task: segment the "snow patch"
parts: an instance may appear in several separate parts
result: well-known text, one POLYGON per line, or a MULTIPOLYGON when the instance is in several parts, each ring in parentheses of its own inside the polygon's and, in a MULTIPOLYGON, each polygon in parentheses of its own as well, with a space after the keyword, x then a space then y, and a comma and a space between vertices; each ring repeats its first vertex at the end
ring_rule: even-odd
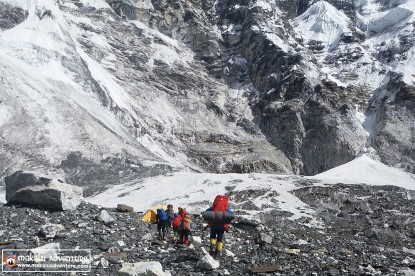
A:
POLYGON ((285 52, 288 52, 289 47, 288 46, 277 34, 271 33, 266 33, 266 37, 273 43, 280 48, 285 52))
POLYGON ((250 9, 257 7, 258 7, 264 10, 269 12, 272 11, 272 7, 271 4, 266 1, 262 0, 257 0, 257 1, 249 6, 250 9))
POLYGON ((5 105, 0 103, 0 127, 6 123, 13 115, 13 110, 9 107, 5 105))
POLYGON ((406 60, 399 63, 395 70, 401 73, 403 77, 402 80, 407 84, 415 86, 415 47, 414 45, 407 53, 407 58, 406 60))
POLYGON ((318 179, 326 181, 330 183, 358 184, 361 183, 371 185, 393 185, 402 187, 411 190, 415 190, 415 180, 414 176, 399 169, 387 166, 379 161, 370 158, 368 154, 366 154, 352 161, 312 177, 314 179, 318 179))
POLYGON ((79 0, 84 6, 88 6, 93 7, 97 9, 109 9, 111 8, 108 3, 104 0, 79 0))

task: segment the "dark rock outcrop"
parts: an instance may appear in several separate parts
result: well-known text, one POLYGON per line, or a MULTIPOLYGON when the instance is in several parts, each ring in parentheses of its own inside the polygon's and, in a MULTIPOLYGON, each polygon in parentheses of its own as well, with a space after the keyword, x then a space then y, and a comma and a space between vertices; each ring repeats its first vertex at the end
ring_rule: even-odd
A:
POLYGON ((67 184, 60 180, 56 180, 44 177, 36 176, 34 173, 19 171, 5 178, 6 196, 7 202, 11 204, 22 204, 36 206, 43 209, 56 210, 74 210, 83 198, 83 192, 82 188, 73 185, 67 184))
POLYGON ((10 29, 14 27, 22 22, 26 19, 28 15, 27 11, 24 11, 23 9, 16 7, 14 7, 6 3, 0 2, 0 30, 5 30, 10 29))

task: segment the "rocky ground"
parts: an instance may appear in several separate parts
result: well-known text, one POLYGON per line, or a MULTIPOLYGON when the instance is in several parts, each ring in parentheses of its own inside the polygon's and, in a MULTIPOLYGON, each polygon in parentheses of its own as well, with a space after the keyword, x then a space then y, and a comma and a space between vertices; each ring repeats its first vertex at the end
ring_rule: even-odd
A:
MULTIPOLYGON (((102 207, 83 202, 75 211, 53 212, 18 206, 4 205, 0 207, 0 219, 3 226, 0 232, 1 248, 33 248, 52 243, 59 243, 61 249, 88 248, 92 250, 93 263, 91 275, 115 275, 121 268, 123 262, 133 263, 143 261, 156 261, 162 264, 163 270, 168 271, 173 275, 250 275, 255 268, 266 266, 276 275, 415 275, 415 192, 391 186, 378 187, 340 184, 335 186, 311 186, 298 189, 293 193, 315 210, 316 220, 321 222, 322 228, 312 228, 307 226, 310 219, 290 220, 291 213, 280 210, 274 210, 269 213, 262 213, 261 208, 244 204, 237 212, 237 219, 226 236, 224 257, 220 262, 220 267, 214 270, 207 270, 198 266, 198 262, 204 255, 202 248, 208 249, 208 231, 202 232, 203 220, 194 213, 193 218, 194 225, 192 246, 184 248, 170 242, 159 244, 156 239, 156 225, 142 222, 143 214, 134 212, 119 213, 114 209, 105 210, 115 221, 106 223, 97 219, 102 207), (245 219, 243 214, 255 211, 259 213, 253 218, 245 219), (52 225, 47 229, 41 227, 48 223, 52 225)), ((251 191, 232 196, 234 207, 244 198, 249 197, 251 191)))

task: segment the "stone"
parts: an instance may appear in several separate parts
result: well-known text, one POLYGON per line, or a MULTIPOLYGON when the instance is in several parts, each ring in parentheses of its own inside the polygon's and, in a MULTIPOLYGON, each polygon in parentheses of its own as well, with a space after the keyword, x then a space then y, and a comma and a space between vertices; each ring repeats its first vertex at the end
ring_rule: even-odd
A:
POLYGON ((227 249, 224 250, 226 256, 230 257, 234 257, 236 255, 234 253, 227 249))
POLYGON ((218 268, 220 264, 219 263, 218 261, 208 254, 205 254, 196 264, 199 268, 207 270, 213 270, 218 268))
POLYGON ((271 244, 273 240, 271 236, 265 233, 259 233, 258 238, 258 242, 260 245, 271 244))
POLYGON ((145 233, 147 234, 143 235, 141 239, 144 241, 152 241, 153 239, 153 237, 151 233, 145 233))
POLYGON ((118 204, 116 208, 117 211, 120 212, 132 212, 134 211, 133 207, 123 204, 118 204))
POLYGON ((15 204, 24 204, 38 207, 39 208, 51 210, 75 210, 76 208, 81 202, 83 198, 83 191, 81 187, 64 183, 62 181, 39 176, 37 176, 33 173, 29 172, 18 171, 13 174, 5 178, 6 190, 6 199, 8 203, 15 204))
POLYGON ((275 265, 263 266, 255 267, 251 269, 251 272, 254 273, 267 273, 274 272, 278 270, 278 266, 274 264, 275 265))
POLYGON ((102 243, 98 245, 98 248, 102 251, 108 251, 110 247, 109 245, 105 243, 102 243))
POLYGON ((80 228, 84 228, 88 226, 88 222, 81 222, 83 223, 79 223, 78 226, 80 228))
POLYGON ((99 266, 103 268, 108 268, 109 264, 108 260, 107 260, 103 257, 102 257, 99 262, 99 266))
POLYGON ((103 257, 107 259, 110 263, 116 264, 125 262, 127 260, 127 256, 125 253, 117 252, 106 252, 108 253, 103 253, 103 257))
POLYGON ((144 262, 128 263, 124 263, 122 264, 122 268, 118 271, 118 275, 123 276, 168 276, 172 275, 168 272, 163 271, 162 265, 158 262, 152 261, 150 262, 144 262))
POLYGON ((193 240, 193 242, 201 244, 202 242, 202 240, 200 236, 192 236, 193 240))
POLYGON ((108 225, 112 225, 116 222, 114 218, 110 215, 109 214, 106 210, 101 210, 101 212, 96 217, 98 221, 104 222, 104 224, 108 225))
POLYGON ((61 224, 56 224, 48 223, 44 225, 43 225, 40 230, 39 233, 40 236, 45 238, 48 239, 53 239, 56 237, 63 237, 67 235, 65 227, 61 224))
POLYGON ((287 248, 283 250, 288 254, 294 255, 298 255, 299 254, 301 250, 299 249, 291 248, 287 248))

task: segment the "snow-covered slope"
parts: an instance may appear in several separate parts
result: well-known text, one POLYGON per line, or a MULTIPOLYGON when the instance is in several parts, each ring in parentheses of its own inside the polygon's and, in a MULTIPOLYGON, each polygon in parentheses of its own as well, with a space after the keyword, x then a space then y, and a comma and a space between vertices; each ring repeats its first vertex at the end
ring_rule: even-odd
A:
MULTIPOLYGON (((189 168, 199 170, 230 171, 235 163, 242 167, 253 162, 263 162, 252 166, 259 171, 274 170, 280 172, 290 172, 288 159, 266 142, 266 137, 253 128, 248 130, 225 117, 238 115, 248 126, 253 118, 247 98, 254 89, 250 84, 234 88, 210 75, 200 61, 194 59, 194 52, 182 41, 174 39, 149 26, 145 19, 148 11, 154 9, 150 2, 133 6, 134 20, 127 20, 117 15, 105 1, 23 1, 5 0, 0 3, 11 12, 11 7, 21 8, 24 17, 22 22, 9 22, 15 27, 0 31, 0 53, 2 63, 0 89, 5 92, 0 95, 1 136, 5 158, 0 161, 3 176, 17 169, 57 170, 65 174, 79 170, 88 171, 91 164, 99 165, 102 160, 113 157, 122 163, 132 159, 141 166, 146 166, 146 161, 155 161, 176 168, 189 168), (74 154, 81 154, 82 158, 74 165, 72 161, 66 162, 74 154), (72 164, 65 168, 61 163, 72 164), (264 150, 263 145, 269 150, 267 154, 264 150), (215 162, 206 162, 213 158, 215 162), (254 150, 247 152, 248 147, 254 150)), ((128 161, 123 170, 126 175, 135 170, 128 161)), ((119 174, 115 169, 113 175, 119 174)))
MULTIPOLYGON (((239 209, 248 201, 252 201, 260 210, 265 212, 276 209, 293 213, 291 219, 295 220, 304 217, 313 217, 313 210, 292 194, 291 191, 311 184, 315 186, 340 183, 349 184, 390 185, 402 187, 411 190, 415 190, 415 176, 395 168, 386 166, 380 162, 372 159, 367 155, 363 155, 355 160, 313 177, 283 176, 260 174, 226 174, 222 175, 212 174, 179 173, 147 179, 141 182, 118 185, 100 194, 87 198, 89 202, 107 207, 112 207, 122 202, 142 211, 155 205, 171 203, 175 206, 186 206, 189 211, 196 213, 207 208, 216 195, 225 193, 236 194, 234 208, 239 209), (246 199, 240 202, 238 196, 238 192, 251 191, 246 199), (255 196, 255 191, 264 193, 255 196), (273 197, 268 195, 274 191, 273 197)), ((253 216, 257 212, 252 212, 253 216)))

